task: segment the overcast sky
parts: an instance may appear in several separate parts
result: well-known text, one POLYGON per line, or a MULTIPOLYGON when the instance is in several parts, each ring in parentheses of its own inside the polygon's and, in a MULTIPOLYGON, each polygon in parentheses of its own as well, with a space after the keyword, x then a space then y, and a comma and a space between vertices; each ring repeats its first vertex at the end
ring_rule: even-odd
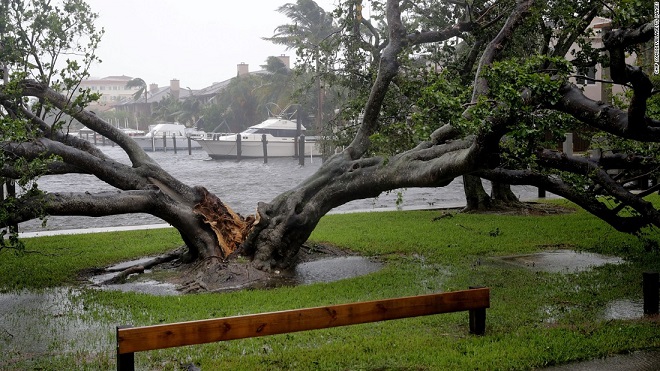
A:
MULTIPOLYGON (((93 77, 123 75, 142 78, 147 84, 156 83, 160 86, 167 86, 171 79, 178 79, 182 88, 199 89, 235 76, 237 69, 236 65, 243 62, 248 64, 251 71, 261 69, 268 56, 286 54, 291 56, 292 66, 296 52, 260 39, 272 36, 276 26, 290 23, 289 19, 276 11, 279 6, 296 0, 242 0, 236 1, 212 0, 86 0, 94 12, 99 14, 98 25, 106 30, 97 53, 103 62, 93 66, 90 72, 93 77)), ((335 0, 315 0, 325 11, 333 11, 335 0)))

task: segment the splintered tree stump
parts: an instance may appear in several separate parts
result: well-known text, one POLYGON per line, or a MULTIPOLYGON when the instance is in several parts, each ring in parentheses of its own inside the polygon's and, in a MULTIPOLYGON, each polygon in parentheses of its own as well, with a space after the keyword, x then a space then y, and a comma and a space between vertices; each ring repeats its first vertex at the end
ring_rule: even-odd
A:
POLYGON ((200 191, 202 197, 200 202, 194 206, 193 211, 197 214, 203 217, 203 221, 209 225, 215 234, 219 245, 225 258, 232 253, 241 245, 252 228, 258 221, 252 214, 245 218, 233 211, 230 207, 225 204, 216 196, 210 193, 202 187, 200 191))

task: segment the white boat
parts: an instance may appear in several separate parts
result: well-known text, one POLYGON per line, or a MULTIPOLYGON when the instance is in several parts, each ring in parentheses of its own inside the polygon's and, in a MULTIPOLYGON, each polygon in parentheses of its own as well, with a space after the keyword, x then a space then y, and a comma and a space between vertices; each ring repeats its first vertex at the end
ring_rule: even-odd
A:
MULTIPOLYGON (((195 139, 208 154, 211 158, 218 159, 237 158, 237 151, 240 137, 241 158, 264 158, 263 140, 264 136, 267 144, 267 157, 292 157, 296 155, 296 142, 297 124, 293 121, 275 117, 268 119, 257 125, 252 126, 238 134, 229 134, 207 133, 205 137, 195 139)), ((314 137, 305 137, 304 156, 321 156, 320 147, 314 137)), ((304 134, 306 129, 301 125, 301 134, 304 134)))
POLYGON ((120 128, 120 130, 130 137, 134 137, 143 136, 145 135, 145 132, 142 130, 135 129, 129 128, 120 128))
POLYGON ((152 151, 161 150, 173 150, 175 145, 174 141, 176 140, 176 145, 177 149, 188 149, 188 138, 191 137, 191 149, 198 149, 202 147, 193 140, 199 137, 203 137, 205 133, 189 128, 184 125, 177 123, 160 123, 155 125, 150 125, 147 133, 141 136, 132 136, 132 139, 136 141, 143 149, 152 151))

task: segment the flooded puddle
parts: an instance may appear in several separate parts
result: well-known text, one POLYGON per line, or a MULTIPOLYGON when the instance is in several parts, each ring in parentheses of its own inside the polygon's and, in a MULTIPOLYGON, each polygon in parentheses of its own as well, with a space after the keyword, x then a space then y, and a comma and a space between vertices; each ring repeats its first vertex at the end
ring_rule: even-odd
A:
POLYGON ((534 271, 538 271, 554 273, 576 273, 585 271, 607 264, 620 264, 624 262, 622 258, 608 256, 587 252, 578 252, 571 250, 552 250, 538 253, 505 257, 501 258, 502 261, 515 265, 527 268, 534 271))
POLYGON ((622 299, 609 303, 605 309, 603 317, 607 320, 613 319, 615 320, 619 319, 626 320, 638 319, 644 317, 644 305, 643 300, 634 300, 622 299))
MULTIPOLYGON (((112 342, 110 338, 111 327, 92 320, 87 316, 83 315, 88 309, 83 300, 78 298, 81 294, 79 290, 68 288, 56 288, 34 292, 24 291, 0 294, 0 350, 1 358, 8 362, 23 360, 42 354, 58 354, 64 352, 86 350, 91 351, 110 350, 112 342)), ((0 369, 4 368, 0 361, 0 369)))
POLYGON ((160 296, 175 295, 179 295, 180 293, 174 284, 147 279, 148 280, 141 280, 119 284, 111 284, 99 286, 100 289, 127 292, 134 292, 147 294, 160 296))
MULTIPOLYGON (((135 280, 119 284, 104 284, 102 283, 113 278, 119 274, 119 272, 107 273, 91 277, 90 280, 93 288, 104 290, 109 290, 125 292, 134 292, 161 296, 168 295, 176 295, 180 294, 177 290, 175 285, 170 283, 157 281, 147 278, 150 272, 149 270, 145 270, 145 276, 139 277, 135 280)), ((121 264, 121 267, 126 268, 141 262, 137 260, 133 262, 126 262, 121 264)))
POLYGON ((320 260, 298 264, 295 269, 294 275, 292 278, 300 284, 308 284, 320 282, 332 282, 344 279, 356 277, 375 272, 382 268, 382 264, 359 256, 349 256, 347 257, 340 257, 320 260))

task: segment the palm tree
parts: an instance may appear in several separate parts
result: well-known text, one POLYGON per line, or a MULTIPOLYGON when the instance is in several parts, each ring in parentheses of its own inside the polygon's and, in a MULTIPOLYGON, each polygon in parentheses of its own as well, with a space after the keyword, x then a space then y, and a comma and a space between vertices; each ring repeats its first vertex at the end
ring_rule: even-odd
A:
POLYGON ((147 98, 147 92, 148 92, 146 83, 143 79, 139 78, 135 78, 130 80, 126 83, 125 87, 129 89, 131 88, 135 88, 135 87, 139 88, 133 95, 134 100, 137 101, 144 93, 145 103, 146 104, 148 103, 147 98))
MULTIPOLYGON (((142 114, 146 117, 151 114, 151 110, 149 106, 148 101, 147 92, 148 92, 146 83, 143 79, 139 78, 135 78, 128 81, 125 86, 127 89, 138 87, 136 88, 140 88, 133 94, 133 98, 136 102, 144 93, 144 106, 142 110, 141 108, 142 114)), ((134 113, 136 116, 136 122, 137 120, 137 107, 135 107, 134 113)))
POLYGON ((323 99, 324 94, 321 81, 321 74, 322 74, 320 62, 321 44, 327 41, 331 35, 335 34, 339 30, 333 20, 332 14, 327 12, 322 8, 313 0, 297 0, 297 3, 288 3, 279 7, 277 11, 286 16, 292 21, 292 24, 281 25, 275 28, 274 36, 269 38, 262 38, 276 44, 285 45, 288 49, 295 48, 304 54, 311 52, 311 56, 315 62, 317 99, 316 106, 316 130, 320 132, 322 125, 323 99))
POLYGON ((177 120, 182 123, 189 127, 193 127, 200 117, 202 106, 201 102, 195 96, 191 95, 184 100, 180 105, 180 110, 177 116, 177 120))
POLYGON ((181 101, 171 94, 156 103, 155 102, 152 117, 158 120, 168 122, 172 122, 176 121, 181 111, 181 101))
POLYGON ((290 100, 294 93, 293 88, 293 82, 296 77, 278 57, 270 56, 267 60, 266 64, 261 67, 270 73, 261 76, 262 81, 262 85, 255 87, 252 92, 258 100, 260 107, 270 103, 274 103, 282 107, 288 106, 291 102, 290 100))
POLYGON ((330 35, 336 31, 331 14, 327 12, 312 0, 297 0, 297 3, 288 3, 279 7, 277 11, 288 17, 294 24, 281 25, 275 28, 274 36, 269 38, 263 38, 276 44, 285 45, 288 49, 295 48, 301 48, 311 50, 318 48, 319 44, 330 35))

